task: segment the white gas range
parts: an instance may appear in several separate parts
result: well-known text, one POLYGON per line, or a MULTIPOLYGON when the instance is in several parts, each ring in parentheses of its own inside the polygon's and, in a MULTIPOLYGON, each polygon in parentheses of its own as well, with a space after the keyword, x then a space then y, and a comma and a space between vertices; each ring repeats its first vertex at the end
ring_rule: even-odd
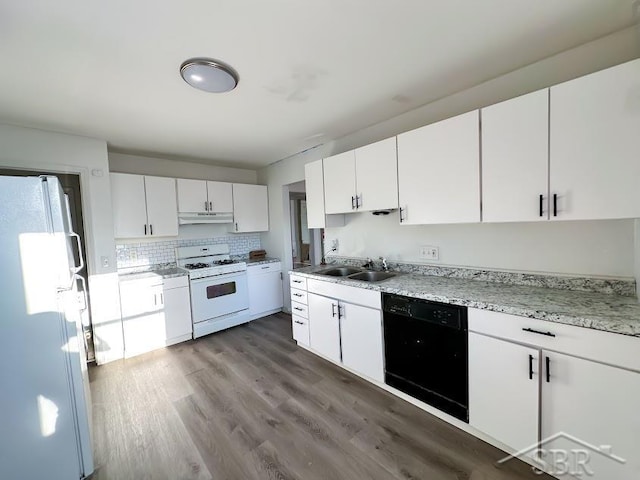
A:
POLYGON ((246 263, 231 260, 228 245, 206 245, 194 247, 177 247, 176 252, 178 266, 188 271, 190 288, 193 330, 193 337, 196 338, 250 321, 249 310, 249 301, 246 268, 246 263))

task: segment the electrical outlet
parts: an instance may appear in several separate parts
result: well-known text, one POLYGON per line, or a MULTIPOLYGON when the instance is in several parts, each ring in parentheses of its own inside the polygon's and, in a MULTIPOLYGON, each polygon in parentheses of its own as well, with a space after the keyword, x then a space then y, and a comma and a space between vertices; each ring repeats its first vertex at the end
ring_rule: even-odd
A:
POLYGON ((104 268, 108 268, 109 266, 109 257, 107 256, 101 256, 101 261, 103 269, 104 268))
POLYGON ((439 260, 439 248, 435 246, 423 246, 421 247, 420 248, 420 258, 430 260, 439 260))

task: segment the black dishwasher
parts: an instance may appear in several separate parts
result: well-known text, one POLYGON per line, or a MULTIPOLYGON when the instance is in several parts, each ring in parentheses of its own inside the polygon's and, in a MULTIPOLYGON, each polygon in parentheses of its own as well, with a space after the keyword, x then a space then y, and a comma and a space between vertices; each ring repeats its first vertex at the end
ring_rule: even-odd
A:
POLYGON ((385 383, 444 412, 468 423, 468 347, 467 308, 391 294, 383 294, 383 308, 385 355, 385 383))

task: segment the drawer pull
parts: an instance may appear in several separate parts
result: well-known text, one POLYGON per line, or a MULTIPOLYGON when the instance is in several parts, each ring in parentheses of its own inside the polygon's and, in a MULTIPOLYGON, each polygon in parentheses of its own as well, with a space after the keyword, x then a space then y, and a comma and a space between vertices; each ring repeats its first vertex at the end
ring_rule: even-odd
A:
POLYGON ((291 280, 295 283, 302 283, 302 281, 300 280, 291 280))
POLYGON ((293 321, 297 324, 302 325, 304 325, 304 323, 300 321, 297 320, 293 321))
POLYGON ((297 293, 292 294, 297 297, 301 297, 304 295, 297 293))
POLYGON ((556 337, 556 335, 548 331, 546 332, 536 330, 529 328, 522 328, 522 330, 527 332, 534 333, 546 336, 552 337, 556 337))
POLYGON ((260 268, 262 269, 268 269, 271 267, 267 266, 263 266, 263 267, 260 268))
POLYGON ((303 311, 303 309, 299 307, 294 307, 295 310, 299 311, 303 311))

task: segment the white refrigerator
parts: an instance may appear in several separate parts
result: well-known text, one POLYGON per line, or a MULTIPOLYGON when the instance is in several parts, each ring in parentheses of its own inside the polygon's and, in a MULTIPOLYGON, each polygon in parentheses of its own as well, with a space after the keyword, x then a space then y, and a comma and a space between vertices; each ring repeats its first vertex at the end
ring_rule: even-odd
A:
POLYGON ((77 284, 82 263, 81 256, 77 266, 73 253, 73 242, 79 242, 79 238, 71 229, 68 201, 56 177, 22 177, 0 176, 0 479, 32 479, 67 480, 84 478, 93 472, 90 426, 90 396, 81 314, 86 307, 86 299, 79 298, 77 284))

